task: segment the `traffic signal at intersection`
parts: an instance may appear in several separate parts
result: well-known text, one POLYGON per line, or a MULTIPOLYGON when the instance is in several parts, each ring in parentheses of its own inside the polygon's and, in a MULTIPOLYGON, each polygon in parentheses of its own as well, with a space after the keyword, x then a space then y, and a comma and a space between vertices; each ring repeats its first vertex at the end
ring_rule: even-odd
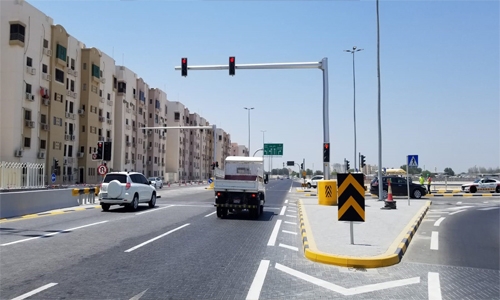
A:
POLYGON ((235 74, 235 57, 231 56, 230 58, 229 56, 229 74, 230 76, 234 76, 235 74))
POLYGON ((365 156, 364 155, 360 155, 360 167, 362 168, 366 166, 365 160, 365 156))
POLYGON ((323 162, 330 162, 330 143, 324 143, 323 150, 323 162))
POLYGON ((187 76, 188 69, 187 64, 187 58, 182 58, 181 61, 181 75, 185 77, 187 76))
POLYGON ((101 141, 97 143, 96 160, 102 160, 103 156, 103 154, 104 142, 101 142, 101 141))

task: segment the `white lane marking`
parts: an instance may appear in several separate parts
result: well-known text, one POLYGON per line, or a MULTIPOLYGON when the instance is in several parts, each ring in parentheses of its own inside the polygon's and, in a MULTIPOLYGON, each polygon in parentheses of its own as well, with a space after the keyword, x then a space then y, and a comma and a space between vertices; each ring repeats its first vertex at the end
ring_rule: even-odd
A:
POLYGON ((288 231, 286 230, 282 230, 282 232, 290 234, 297 235, 297 232, 288 231))
POLYGON ((146 293, 148 289, 147 289, 142 292, 129 299, 130 300, 138 300, 146 293))
POLYGON ((490 207, 486 208, 477 209, 483 211, 484 211, 496 209, 499 209, 500 207, 490 207))
POLYGON ((437 231, 432 231, 431 237, 431 241, 430 248, 432 250, 438 250, 439 242, 439 240, 438 235, 439 235, 437 231))
POLYGON ((154 238, 140 244, 124 251, 125 252, 131 252, 143 246, 152 242, 165 236, 183 228, 191 224, 189 223, 188 223, 169 231, 154 238))
POLYGON ((68 233, 72 231, 87 227, 105 223, 108 222, 107 220, 105 221, 103 221, 95 223, 85 225, 72 228, 60 231, 54 232, 47 234, 41 236, 24 239, 16 241, 3 244, 0 245, 1 246, 6 246, 19 243, 28 241, 42 238, 56 235, 62 233, 68 233))
POLYGON ((284 200, 286 201, 283 203, 287 204, 288 202, 288 200, 284 200))
POLYGON ((462 204, 462 201, 460 201, 455 204, 462 204))
POLYGON ((434 224, 435 227, 440 226, 441 222, 446 218, 444 217, 442 217, 438 219, 434 224))
POLYGON ((428 272, 428 299, 431 300, 442 300, 440 283, 439 273, 432 272, 428 272))
POLYGON ((294 213, 298 212, 296 210, 288 209, 289 212, 296 212, 294 213))
POLYGON ((454 211, 456 212, 449 213, 449 215, 453 215, 461 212, 466 211, 465 208, 464 210, 454 211))
POLYGON ((260 295, 269 266, 270 262, 269 260, 261 260, 259 266, 252 283, 249 291, 246 298, 248 300, 255 300, 259 299, 260 295))
POLYGON ((290 215, 285 215, 288 217, 296 218, 298 216, 290 215))
POLYGON ((150 209, 142 212, 136 213, 136 215, 141 215, 147 213, 153 212, 163 209, 168 208, 173 206, 174 205, 170 205, 166 206, 154 209, 150 209))
POLYGON ((298 248, 293 246, 291 246, 284 244, 280 243, 279 246, 280 247, 281 247, 292 250, 297 251, 298 251, 298 248))
POLYGON ((298 271, 287 267, 276 262, 275 268, 288 274, 298 278, 346 296, 359 294, 381 290, 391 288, 399 287, 411 284, 415 284, 420 283, 420 277, 417 277, 399 280, 384 282, 375 284, 371 284, 352 288, 346 288, 323 280, 298 271))
POLYGON ((48 284, 47 284, 34 290, 24 294, 12 299, 13 300, 20 300, 25 299, 38 293, 42 291, 52 287, 58 284, 59 283, 50 283, 48 284))
POLYGON ((280 227, 282 222, 282 220, 277 220, 277 221, 275 225, 269 240, 267 246, 274 246, 276 242, 277 236, 279 232, 280 227))
POLYGON ((283 206, 281 211, 280 214, 280 215, 284 215, 287 207, 285 206, 283 206))
POLYGON ((296 224, 298 223, 294 222, 285 221, 284 223, 292 225, 298 225, 296 224))
POLYGON ((208 217, 216 213, 216 211, 215 211, 211 213, 204 216, 204 217, 208 217))
POLYGON ((468 208, 472 208, 474 206, 461 206, 457 207, 447 208, 447 210, 459 210, 468 208))
POLYGON ((484 201, 483 203, 488 203, 488 201, 484 201))

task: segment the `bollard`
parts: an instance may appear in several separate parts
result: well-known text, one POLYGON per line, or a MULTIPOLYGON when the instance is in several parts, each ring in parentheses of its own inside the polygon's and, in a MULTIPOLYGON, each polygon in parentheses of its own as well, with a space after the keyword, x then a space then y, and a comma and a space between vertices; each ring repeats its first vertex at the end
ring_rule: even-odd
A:
POLYGON ((321 205, 333 206, 338 204, 338 203, 337 180, 321 180, 316 184, 318 184, 317 189, 318 200, 318 204, 321 205))

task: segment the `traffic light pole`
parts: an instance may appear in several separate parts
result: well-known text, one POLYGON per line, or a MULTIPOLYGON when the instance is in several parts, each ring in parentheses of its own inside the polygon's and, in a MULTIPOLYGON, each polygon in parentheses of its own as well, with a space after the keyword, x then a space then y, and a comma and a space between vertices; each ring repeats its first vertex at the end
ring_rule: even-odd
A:
MULTIPOLYGON (((234 69, 250 69, 254 70, 259 69, 320 69, 323 71, 323 135, 324 143, 329 143, 329 96, 328 73, 328 60, 325 56, 320 62, 307 62, 285 63, 274 63, 252 64, 242 64, 234 65, 234 69)), ((230 66, 229 65, 212 65, 190 66, 187 65, 187 57, 186 60, 181 66, 176 66, 174 70, 180 70, 187 75, 187 70, 229 70, 230 66)), ((323 167, 324 175, 326 180, 330 179, 329 162, 323 161, 323 167)))

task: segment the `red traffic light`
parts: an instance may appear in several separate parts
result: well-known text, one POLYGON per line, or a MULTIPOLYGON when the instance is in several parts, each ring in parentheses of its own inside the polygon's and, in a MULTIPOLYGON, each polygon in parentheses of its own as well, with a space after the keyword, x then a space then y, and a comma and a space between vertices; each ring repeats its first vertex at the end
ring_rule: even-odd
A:
POLYGON ((233 63, 235 61, 235 57, 230 57, 230 62, 233 63))
POLYGON ((324 143, 324 148, 327 149, 329 148, 329 143, 324 143))
POLYGON ((186 63, 186 59, 184 58, 182 58, 182 63, 186 63))
POLYGON ((98 147, 102 147, 103 143, 102 142, 98 142, 98 147))

